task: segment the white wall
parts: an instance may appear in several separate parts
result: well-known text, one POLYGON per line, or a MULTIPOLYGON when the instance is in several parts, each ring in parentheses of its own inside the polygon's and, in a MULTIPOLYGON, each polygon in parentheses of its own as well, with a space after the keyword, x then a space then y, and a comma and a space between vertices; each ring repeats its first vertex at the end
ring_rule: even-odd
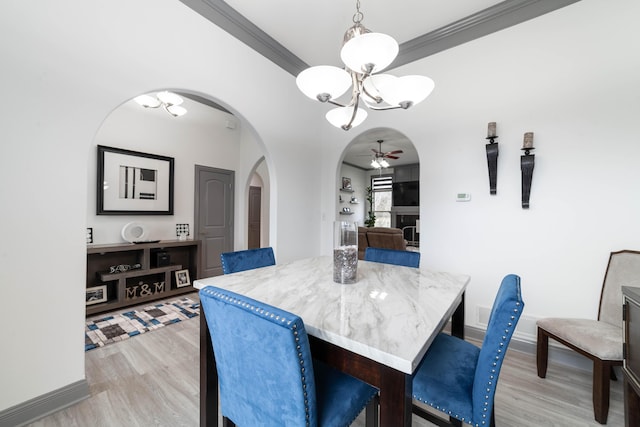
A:
MULTIPOLYGON (((321 157, 318 133, 313 130, 316 108, 301 102, 292 77, 177 1, 165 0, 90 2, 75 0, 25 2, 10 0, 0 4, 0 54, 3 59, 0 87, 3 98, 0 109, 3 154, 0 158, 0 194, 4 203, 0 216, 5 227, 0 252, 0 295, 4 305, 0 313, 3 361, 0 372, 0 411, 84 379, 83 327, 85 312, 84 301, 87 217, 95 209, 89 195, 96 178, 89 173, 94 162, 95 138, 104 121, 117 106, 138 94, 162 88, 180 89, 219 100, 242 121, 242 132, 249 132, 266 156, 272 189, 271 237, 279 261, 318 254, 320 232, 306 233, 309 222, 319 223, 320 204, 315 191, 321 175, 316 159, 321 157), (268 111, 278 111, 287 117, 286 124, 270 115, 268 111), (306 238, 298 239, 303 230, 306 238)), ((244 159, 239 157, 237 174, 248 179, 257 159, 244 159)), ((139 146, 140 150, 160 154, 173 151, 170 147, 139 146)))
MULTIPOLYGON (((490 307, 501 278, 509 272, 521 275, 526 306, 524 315, 532 318, 548 316, 595 317, 609 252, 624 249, 640 249, 640 199, 638 195, 640 144, 638 137, 640 55, 640 29, 635 22, 640 13, 640 3, 633 0, 610 2, 584 0, 557 11, 392 71, 395 75, 424 74, 435 79, 436 89, 426 101, 410 110, 372 115, 356 131, 387 125, 404 133, 418 148, 421 169, 421 238, 422 266, 472 275, 467 295, 466 323, 480 327, 475 314, 479 307, 490 307), (521 209, 519 160, 524 132, 533 131, 536 159, 531 196, 531 209, 521 209), (497 121, 500 148, 497 195, 490 196, 485 150, 487 122, 497 121), (454 202, 457 192, 472 193, 471 203, 454 202)), ((329 131, 325 137, 336 151, 342 150, 351 136, 329 131)), ((326 174, 328 180, 336 174, 330 163, 341 155, 332 151, 326 174)), ((323 240, 323 252, 330 248, 330 239, 323 240)))
POLYGON ((366 189, 370 184, 369 173, 363 170, 346 164, 341 164, 340 180, 344 177, 350 178, 353 190, 353 193, 340 191, 341 183, 340 181, 335 191, 336 197, 336 206, 335 221, 343 221, 356 222, 360 226, 364 226, 364 222, 368 209, 368 205, 366 201, 366 189), (350 208, 353 215, 344 215, 340 213, 344 207, 350 208), (357 198, 357 203, 351 203, 351 197, 357 198), (341 196, 342 202, 338 201, 341 196))

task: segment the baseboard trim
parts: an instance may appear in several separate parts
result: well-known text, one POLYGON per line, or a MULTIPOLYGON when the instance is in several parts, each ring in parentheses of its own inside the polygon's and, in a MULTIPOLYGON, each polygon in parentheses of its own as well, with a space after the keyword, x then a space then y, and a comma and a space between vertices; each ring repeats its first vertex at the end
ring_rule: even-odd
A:
MULTIPOLYGON (((593 367, 592 361, 574 351, 553 342, 551 339, 549 345, 548 364, 556 363, 585 371, 591 371, 593 367)), ((514 335, 509 345, 509 349, 529 354, 535 357, 536 353, 536 342, 529 339, 522 338, 514 335)), ((465 337, 477 341, 481 343, 484 338, 485 330, 473 326, 465 325, 465 337)))
POLYGON ((20 427, 53 413, 82 401, 90 396, 88 383, 86 378, 53 391, 32 399, 0 412, 0 427, 20 427))

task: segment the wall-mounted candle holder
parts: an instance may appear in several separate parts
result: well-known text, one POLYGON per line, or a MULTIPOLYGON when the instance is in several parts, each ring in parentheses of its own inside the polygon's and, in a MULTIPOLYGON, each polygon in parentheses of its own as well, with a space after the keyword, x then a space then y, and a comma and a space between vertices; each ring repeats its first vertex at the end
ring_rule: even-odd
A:
POLYGON ((498 137, 496 134, 496 122, 490 122, 488 125, 488 135, 486 139, 490 141, 486 146, 486 150, 488 169, 490 188, 490 194, 493 195, 497 194, 497 160, 499 152, 498 143, 494 141, 498 137))
POLYGON ((524 134, 524 140, 522 150, 526 153, 521 156, 521 165, 522 187, 522 209, 528 209, 529 207, 530 194, 531 188, 532 176, 534 168, 535 159, 535 155, 530 153, 530 151, 535 149, 533 146, 533 132, 528 132, 524 134))

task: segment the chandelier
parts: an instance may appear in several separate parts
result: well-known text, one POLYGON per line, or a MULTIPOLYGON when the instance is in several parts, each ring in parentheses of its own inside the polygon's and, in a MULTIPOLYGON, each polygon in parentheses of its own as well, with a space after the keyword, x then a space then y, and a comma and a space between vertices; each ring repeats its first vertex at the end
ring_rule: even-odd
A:
POLYGON ((363 14, 360 10, 360 1, 356 0, 356 12, 353 16, 354 25, 345 32, 341 54, 345 68, 325 65, 316 66, 305 69, 296 78, 297 87, 309 98, 325 103, 329 103, 337 107, 327 112, 326 117, 331 124, 346 131, 362 123, 367 116, 367 110, 360 108, 361 100, 370 110, 406 109, 424 100, 432 91, 435 85, 432 79, 425 76, 413 75, 398 77, 388 74, 378 74, 393 62, 399 51, 398 43, 391 37, 385 34, 372 32, 362 25, 363 14), (341 102, 336 100, 348 91, 351 85, 351 99, 347 102, 341 102))
POLYGON ((145 108, 157 108, 161 107, 172 116, 177 117, 185 115, 188 111, 180 105, 183 103, 183 99, 176 94, 168 91, 162 91, 153 96, 146 94, 134 98, 134 101, 145 108))

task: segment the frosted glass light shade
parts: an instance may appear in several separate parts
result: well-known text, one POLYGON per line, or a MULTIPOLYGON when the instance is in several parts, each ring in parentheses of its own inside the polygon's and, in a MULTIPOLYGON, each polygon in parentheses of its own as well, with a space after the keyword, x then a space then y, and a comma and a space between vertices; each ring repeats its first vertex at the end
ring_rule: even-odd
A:
POLYGON ((349 73, 342 69, 334 66, 314 66, 304 70, 297 76, 296 81, 297 86, 305 95, 314 100, 318 100, 318 95, 327 94, 333 99, 337 98, 344 94, 351 85, 351 77, 349 73))
POLYGON ((410 103, 410 105, 415 105, 422 101, 433 91, 435 84, 431 78, 425 76, 413 75, 409 75, 390 80, 380 87, 381 94, 385 101, 393 105, 400 105, 404 103, 410 103))
POLYGON ((158 99, 164 103, 170 105, 179 105, 183 103, 183 99, 181 97, 174 93, 166 91, 162 91, 164 92, 159 92, 157 95, 158 99))
MULTIPOLYGON (((340 107, 329 110, 326 114, 326 119, 334 126, 340 128, 348 123, 351 119, 353 107, 340 107)), ((363 108, 358 108, 356 113, 356 117, 350 127, 355 127, 362 123, 366 118, 368 114, 363 108)))
POLYGON ((155 97, 150 96, 145 94, 146 95, 141 95, 134 98, 134 101, 143 107, 156 108, 161 104, 160 100, 155 97))
POLYGON ((383 94, 385 88, 398 78, 394 76, 389 74, 377 74, 364 79, 363 83, 363 87, 365 91, 365 96, 361 97, 368 106, 376 107, 381 105, 370 99, 367 95, 375 97, 382 97, 384 102, 385 100, 383 94))
POLYGON ((182 116, 186 114, 188 112, 187 111, 184 107, 176 105, 171 105, 165 108, 171 114, 176 117, 182 116))
POLYGON ((391 37, 385 34, 379 33, 366 33, 354 37, 344 44, 341 50, 341 59, 349 69, 359 73, 365 73, 367 64, 372 64, 373 67, 370 73, 375 73, 381 71, 391 64, 399 52, 399 47, 397 42, 391 37))

